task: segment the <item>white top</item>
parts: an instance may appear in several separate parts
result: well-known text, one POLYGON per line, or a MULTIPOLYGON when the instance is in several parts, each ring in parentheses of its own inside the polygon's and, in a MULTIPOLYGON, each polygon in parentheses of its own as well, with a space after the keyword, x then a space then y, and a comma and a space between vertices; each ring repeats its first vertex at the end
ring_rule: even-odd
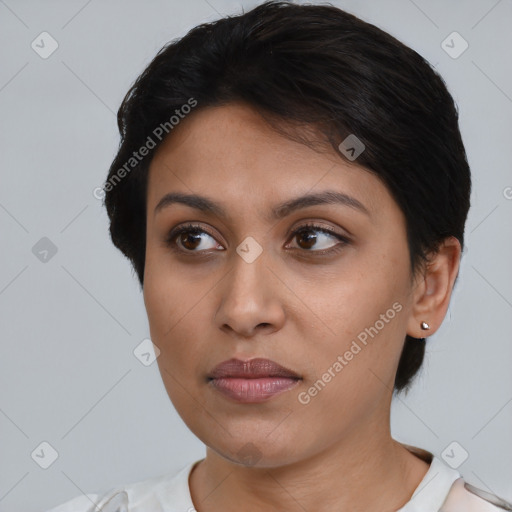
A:
MULTIPOLYGON (((92 494, 78 496, 46 512, 125 512, 195 512, 189 486, 189 476, 194 466, 201 461, 196 461, 189 464, 176 473, 167 474, 130 484, 119 486, 102 495, 92 494)), ((403 445, 431 465, 429 469, 408 502, 396 512, 495 512, 512 511, 512 506, 499 498, 470 486, 466 488, 460 473, 429 452, 409 445, 403 445)))

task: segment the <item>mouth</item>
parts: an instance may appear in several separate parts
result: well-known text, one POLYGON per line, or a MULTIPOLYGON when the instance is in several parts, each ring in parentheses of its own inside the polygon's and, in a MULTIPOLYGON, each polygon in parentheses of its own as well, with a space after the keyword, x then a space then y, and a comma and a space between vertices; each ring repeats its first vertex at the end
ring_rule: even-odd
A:
POLYGON ((215 390, 225 397, 240 403, 256 403, 266 401, 277 395, 294 388, 303 379, 297 373, 268 359, 257 358, 247 361, 242 361, 234 358, 217 365, 207 377, 208 384, 215 390))

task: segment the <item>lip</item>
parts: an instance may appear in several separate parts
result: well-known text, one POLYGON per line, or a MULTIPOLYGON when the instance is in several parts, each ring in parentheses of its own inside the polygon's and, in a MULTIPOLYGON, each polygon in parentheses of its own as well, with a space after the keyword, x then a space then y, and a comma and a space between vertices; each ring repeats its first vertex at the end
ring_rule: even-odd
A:
POLYGON ((246 361, 233 358, 217 365, 207 377, 208 383, 211 387, 226 397, 241 403, 256 403, 266 401, 277 395, 289 390, 296 386, 302 378, 296 373, 269 359, 257 358, 246 361))
POLYGON ((271 360, 262 358, 255 358, 250 360, 244 361, 236 358, 232 358, 217 365, 208 376, 209 379, 224 378, 241 378, 246 379, 272 377, 280 377, 298 379, 302 378, 298 374, 287 368, 286 368, 271 360))

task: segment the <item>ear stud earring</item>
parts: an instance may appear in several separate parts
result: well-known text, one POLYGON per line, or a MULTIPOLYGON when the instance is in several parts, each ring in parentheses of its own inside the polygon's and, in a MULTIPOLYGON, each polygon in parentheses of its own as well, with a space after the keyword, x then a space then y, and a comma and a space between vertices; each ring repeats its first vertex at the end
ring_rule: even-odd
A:
POLYGON ((421 323, 421 329, 425 330, 429 330, 430 328, 429 324, 424 321, 422 322, 421 323))

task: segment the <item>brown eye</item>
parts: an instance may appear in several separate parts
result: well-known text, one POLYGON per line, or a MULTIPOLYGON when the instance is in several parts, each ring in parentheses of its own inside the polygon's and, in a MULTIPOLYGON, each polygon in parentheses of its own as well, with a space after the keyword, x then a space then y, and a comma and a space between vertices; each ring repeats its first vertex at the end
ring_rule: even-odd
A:
POLYGON ((335 248, 348 243, 348 239, 330 230, 320 226, 314 225, 305 225, 293 232, 293 239, 297 241, 297 245, 299 249, 303 249, 309 252, 327 253, 337 249, 335 248), (331 243, 333 241, 336 243, 331 243))
POLYGON ((201 241, 201 237, 196 234, 189 232, 182 232, 177 238, 183 247, 184 247, 188 250, 194 250, 200 245, 201 241))
POLYGON ((185 252, 196 253, 212 249, 216 249, 219 245, 213 237, 213 236, 203 229, 194 225, 184 225, 186 226, 181 226, 171 232, 166 240, 166 245, 172 248, 185 252))
POLYGON ((299 247, 303 249, 310 249, 314 246, 317 241, 317 235, 311 235, 313 230, 307 229, 308 230, 303 230, 296 234, 296 238, 298 242, 299 247))

